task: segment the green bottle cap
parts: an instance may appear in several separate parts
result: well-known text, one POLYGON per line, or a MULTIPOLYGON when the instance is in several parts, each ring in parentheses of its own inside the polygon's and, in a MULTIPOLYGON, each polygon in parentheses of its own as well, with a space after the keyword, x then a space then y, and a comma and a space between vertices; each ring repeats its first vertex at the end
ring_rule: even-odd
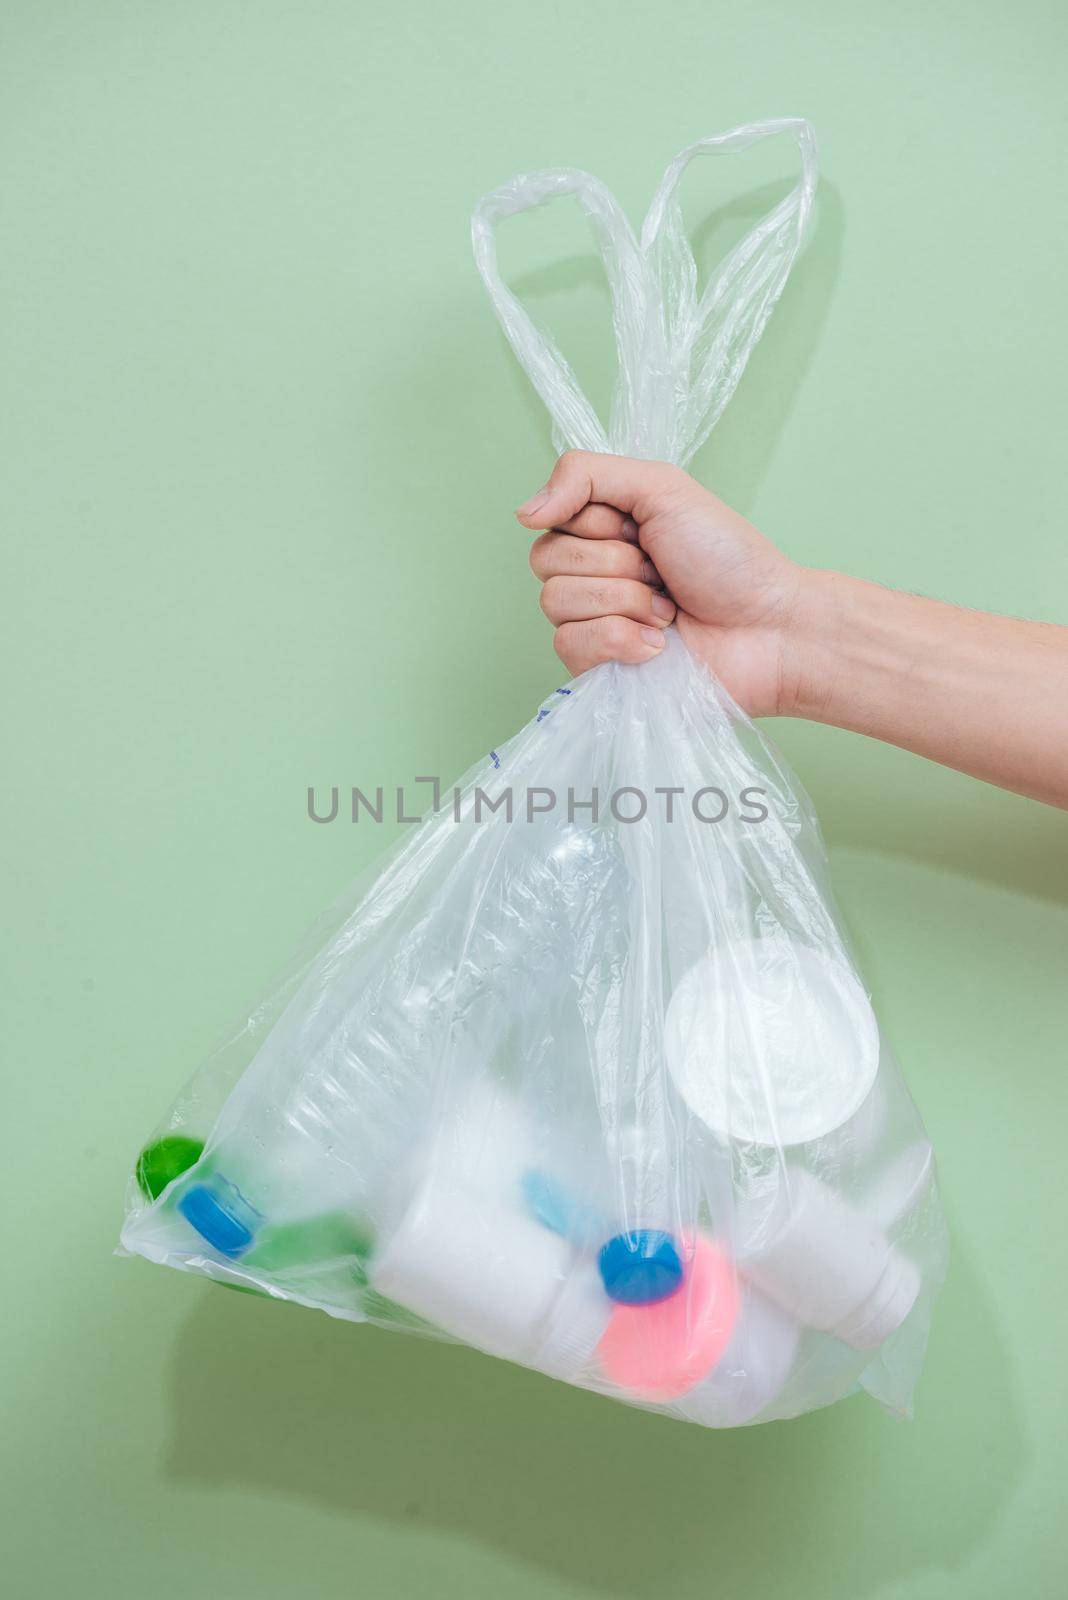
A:
POLYGON ((146 1146, 139 1156, 135 1170, 137 1183, 143 1194, 150 1200, 156 1200, 173 1180, 188 1170, 198 1162, 204 1150, 203 1141, 183 1135, 174 1134, 165 1136, 146 1146))

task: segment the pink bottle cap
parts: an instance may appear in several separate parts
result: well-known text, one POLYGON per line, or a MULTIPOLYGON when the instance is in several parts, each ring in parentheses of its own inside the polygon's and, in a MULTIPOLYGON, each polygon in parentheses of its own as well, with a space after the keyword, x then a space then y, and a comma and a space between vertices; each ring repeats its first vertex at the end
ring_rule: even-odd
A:
POLYGON ((604 1373, 616 1386, 646 1400, 669 1400, 690 1391, 715 1367, 730 1341, 739 1310, 739 1293, 733 1264, 718 1246, 700 1235, 684 1238, 684 1277, 680 1289, 668 1299, 649 1305, 616 1304, 597 1349, 604 1373))

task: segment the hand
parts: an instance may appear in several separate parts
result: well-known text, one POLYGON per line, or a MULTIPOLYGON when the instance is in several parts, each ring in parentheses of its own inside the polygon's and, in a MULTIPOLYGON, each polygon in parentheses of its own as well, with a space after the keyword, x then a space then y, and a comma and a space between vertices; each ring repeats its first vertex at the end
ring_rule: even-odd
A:
POLYGON ((655 656, 673 619, 690 651, 705 661, 748 715, 797 715, 872 736, 1034 798, 1068 809, 1068 628, 976 612, 791 562, 751 525, 675 466, 602 454, 569 452, 558 460, 548 484, 516 513, 527 527, 549 529, 534 542, 530 565, 543 582, 542 607, 556 628, 555 648, 569 669, 577 673, 607 659, 639 664, 655 656))
POLYGON ((665 463, 570 451, 559 458, 547 485, 515 513, 527 527, 551 529, 535 540, 530 557, 532 569, 543 584, 541 607, 555 627, 554 648, 573 675, 608 659, 637 664, 652 658, 664 645, 664 631, 674 621, 690 651, 706 662, 749 716, 787 713, 793 696, 790 629, 801 599, 803 572, 745 520, 680 469, 665 463))

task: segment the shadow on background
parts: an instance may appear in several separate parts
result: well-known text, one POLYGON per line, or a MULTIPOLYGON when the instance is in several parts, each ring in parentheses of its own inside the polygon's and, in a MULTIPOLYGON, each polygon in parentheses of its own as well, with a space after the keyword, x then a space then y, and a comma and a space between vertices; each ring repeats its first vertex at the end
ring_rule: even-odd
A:
MULTIPOLYGON (((801 1567, 809 1590, 845 1600, 883 1592, 912 1573, 960 1567, 991 1539, 1027 1458, 1009 1355, 980 1284, 958 1244, 936 1318, 930 1366, 916 1425, 893 1424, 863 1397, 791 1423, 719 1434, 644 1414, 467 1350, 349 1325, 205 1288, 177 1347, 170 1475, 178 1480, 280 1493, 355 1517, 447 1531, 590 1590, 632 1596, 722 1593, 767 1599, 796 1592, 801 1567)), ((899 794, 887 777, 901 753, 866 749, 861 763, 847 734, 790 728, 784 744, 821 760, 812 795, 836 844, 864 844, 1030 892, 1068 894, 1068 871, 1051 873, 1050 835, 1064 820, 934 768, 899 794)), ((839 268, 844 224, 838 195, 824 182, 812 240, 723 421, 694 467, 743 512, 752 508, 819 342, 839 268)), ((467 373, 470 324, 442 321, 426 341, 411 340, 418 357, 383 374, 365 460, 374 463, 374 431, 403 429, 431 442, 424 470, 436 473, 467 519, 472 456, 481 461, 480 507, 507 493, 487 440, 486 402, 476 385, 458 382, 455 403, 443 411, 422 369, 467 373)), ((449 662, 442 664, 436 641, 410 640, 428 726, 445 716, 456 685, 484 684, 490 711, 544 691, 544 663, 515 659, 512 619, 499 615, 456 628, 449 662)), ((600 261, 577 256, 517 280, 514 288, 539 313, 547 298, 604 281, 600 261)), ((695 235, 701 265, 784 193, 776 184, 721 209, 695 235)), ((501 338, 500 351, 535 438, 547 440, 546 414, 501 338)), ((499 535, 473 533, 472 560, 499 535)))
MULTIPOLYGON (((844 211, 838 191, 831 182, 821 178, 808 242, 797 260, 781 298, 720 422, 689 466, 696 476, 741 513, 750 514, 802 389, 805 376, 819 346, 841 269, 845 227, 844 211)), ((693 244, 702 276, 737 239, 789 191, 788 183, 764 187, 715 213, 695 231, 693 244)))
POLYGON ((782 744, 814 801, 825 838, 834 844, 907 860, 1039 900, 1068 905, 1068 817, 1064 812, 986 785, 922 759, 839 730, 775 726, 772 737, 782 744))
MULTIPOLYGON (((1041 899, 1068 903, 1068 854, 1063 813, 986 786, 911 755, 841 731, 779 724, 773 730, 812 796, 826 837, 836 845, 874 850, 1041 899)), ((820 185, 811 235, 724 416, 691 465, 696 475, 739 511, 751 513, 820 341, 841 267, 845 221, 839 193, 825 178, 820 185)), ((701 284, 725 253, 791 189, 788 181, 758 187, 712 213, 693 231, 692 242, 701 284)), ((590 252, 517 277, 512 288, 543 324, 554 302, 579 289, 596 289, 603 304, 605 339, 610 323, 608 296, 600 257, 590 252)), ((517 407, 526 413, 532 437, 547 436, 545 410, 501 335, 500 348, 515 390, 517 407)), ((484 664, 484 644, 475 630, 456 649, 469 655, 458 670, 476 682, 484 664)), ((812 557, 783 538, 784 549, 801 561, 812 557)), ((461 424, 479 435, 482 426, 467 412, 461 424)))
MULTIPOLYGON (((403 633, 383 672, 421 762, 455 717, 453 706, 477 689, 484 738, 492 744, 515 731, 517 704, 532 713, 562 677, 526 562, 531 536, 514 522, 511 509, 542 481, 553 461, 548 413, 495 323, 472 266, 472 288, 450 315, 429 314, 370 382, 376 400, 356 449, 341 452, 348 481, 338 492, 394 516, 398 485, 384 474, 382 441, 405 435, 419 440, 418 475, 438 485, 439 537, 428 545, 390 539, 376 550, 376 583, 389 595, 431 592, 447 604, 448 626, 403 633), (516 440, 529 440, 532 464, 516 482, 516 440), (487 365, 495 373, 491 390, 478 375, 487 365), (464 582, 465 569, 477 569, 479 582, 464 582)), ((821 184, 812 234, 722 421, 694 462, 695 471, 742 511, 752 508, 820 340, 839 272, 844 227, 841 203, 833 184, 821 184)), ((509 277, 510 286, 538 323, 553 334, 595 403, 603 402, 616 368, 607 285, 599 255, 591 248, 509 277)), ((699 277, 790 189, 782 181, 754 189, 711 212, 692 233, 699 277)), ((469 745, 446 749, 441 765, 446 777, 462 771, 487 748, 473 731, 469 745)), ((360 385, 338 413, 357 414, 369 374, 361 370, 360 385)), ((335 667, 324 659, 323 672, 352 670, 340 653, 335 667)))
MULTIPOLYGON (((365 452, 352 458, 353 498, 387 453, 375 448, 375 438, 418 437, 423 455, 419 470, 441 482, 443 515, 452 503, 462 507, 469 538, 471 511, 489 504, 497 489, 495 430, 540 444, 546 470, 551 463, 550 417, 500 330, 492 340, 496 359, 514 399, 515 410, 503 422, 472 370, 472 351, 481 348, 493 314, 471 267, 476 287, 452 317, 436 314, 412 334, 408 346, 374 380, 375 406, 365 452), (443 406, 441 374, 456 375, 443 406), (472 463, 477 467, 480 489, 472 494, 472 463)), ((744 513, 760 489, 822 334, 840 269, 844 226, 843 208, 835 186, 823 179, 819 189, 811 235, 723 418, 691 464, 695 473, 744 513)), ((513 276, 509 285, 539 327, 552 336, 607 426, 609 392, 617 370, 608 289, 600 256, 592 249, 513 276), (556 313, 576 292, 597 297, 599 327, 589 331, 587 312, 561 331, 556 313), (571 348, 581 331, 582 349, 571 348)), ((700 288, 717 260, 788 192, 792 184, 780 182, 759 187, 710 212, 692 233, 700 288)), ((386 505, 393 500, 396 488, 392 480, 373 486, 386 505)), ((505 498, 496 514, 502 527, 508 527, 513 500, 505 498)), ((349 414, 360 410, 355 392, 349 414)))
POLYGON ((293 1306, 275 1306, 205 1287, 178 1344, 174 1377, 174 1429, 168 1476, 209 1486, 248 1486, 303 1499, 328 1510, 454 1533, 573 1584, 625 1596, 732 1594, 763 1599, 793 1592, 801 1565, 809 1589, 836 1600, 884 1592, 912 1572, 956 1568, 990 1540, 1026 1457, 1008 1355, 980 1287, 958 1251, 936 1318, 936 1330, 918 1423, 894 1423, 863 1396, 793 1422, 721 1434, 646 1414, 462 1348, 335 1322, 293 1306))
MULTIPOLYGON (((845 219, 839 195, 831 183, 821 180, 810 239, 792 271, 787 286, 719 424, 689 466, 695 474, 743 513, 750 507, 763 482, 821 336, 840 269, 845 219)), ((779 182, 759 187, 714 210, 692 231, 691 244, 698 267, 698 293, 716 265, 792 188, 792 182, 779 182)), ((609 339, 611 316, 605 273, 597 253, 571 257, 517 277, 510 287, 543 328, 551 301, 581 288, 594 289, 602 302, 605 340, 609 339)), ((501 359, 508 362, 519 404, 528 416, 532 437, 546 437, 548 414, 501 334, 501 359)), ((604 381, 587 389, 607 427, 609 406, 597 403, 610 385, 604 381)), ((604 359, 615 377, 615 348, 604 359)), ((565 340, 561 340, 562 354, 571 359, 565 340)))

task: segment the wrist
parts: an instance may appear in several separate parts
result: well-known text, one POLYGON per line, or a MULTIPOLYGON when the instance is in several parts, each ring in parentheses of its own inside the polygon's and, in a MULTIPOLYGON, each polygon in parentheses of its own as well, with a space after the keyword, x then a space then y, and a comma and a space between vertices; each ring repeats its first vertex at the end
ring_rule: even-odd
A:
POLYGON ((822 722, 832 721, 835 690, 840 671, 839 653, 846 605, 844 591, 852 581, 837 572, 799 566, 794 596, 781 633, 778 715, 822 722))

